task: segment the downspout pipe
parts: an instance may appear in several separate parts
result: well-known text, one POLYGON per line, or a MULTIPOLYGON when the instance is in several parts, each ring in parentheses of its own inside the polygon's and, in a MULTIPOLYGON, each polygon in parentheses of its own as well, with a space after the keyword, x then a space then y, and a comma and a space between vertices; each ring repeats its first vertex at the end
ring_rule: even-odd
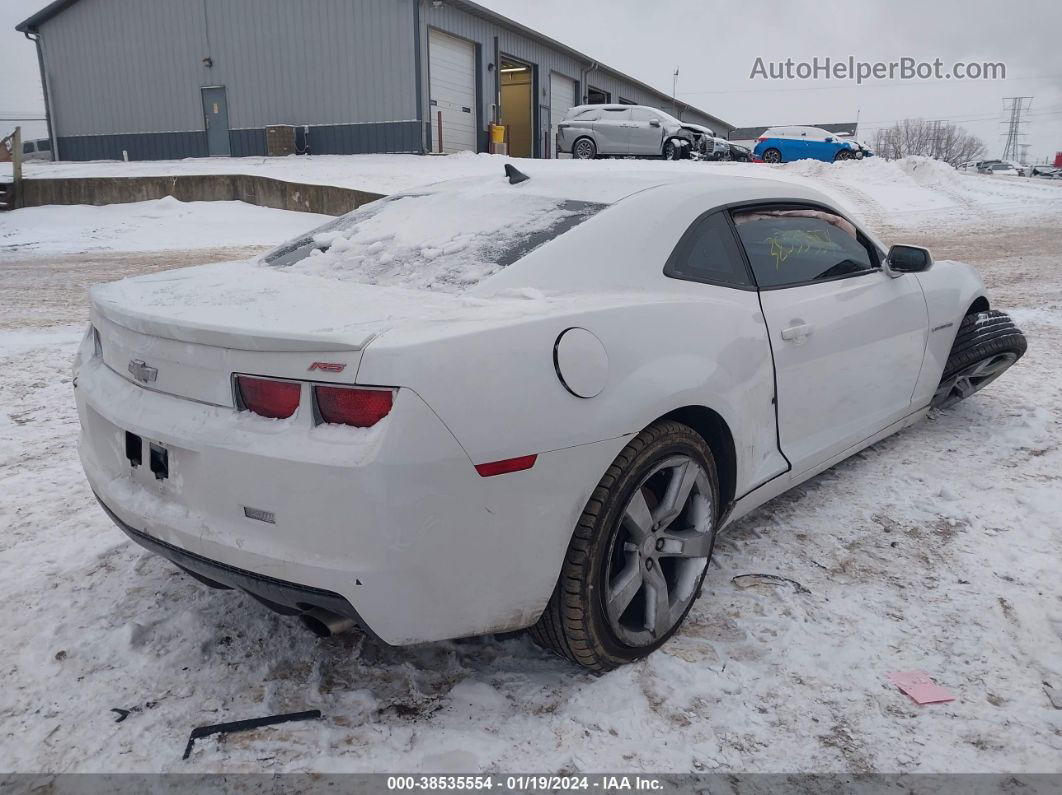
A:
POLYGON ((425 100, 423 90, 423 70, 421 10, 424 0, 418 0, 414 5, 414 56, 416 77, 415 82, 416 119, 420 132, 420 153, 424 154, 430 151, 428 144, 430 136, 430 125, 424 123, 425 113, 425 100))
POLYGON ((589 73, 594 71, 599 67, 599 62, 593 60, 589 65, 581 71, 581 81, 582 100, 580 104, 587 104, 589 100, 588 87, 588 77, 589 73))
POLYGON ((23 31, 25 37, 29 40, 34 42, 37 54, 43 97, 45 105, 47 132, 51 147, 51 157, 53 161, 59 159, 58 147, 53 128, 53 115, 50 94, 45 66, 41 37, 39 33, 32 34, 27 31, 23 31))

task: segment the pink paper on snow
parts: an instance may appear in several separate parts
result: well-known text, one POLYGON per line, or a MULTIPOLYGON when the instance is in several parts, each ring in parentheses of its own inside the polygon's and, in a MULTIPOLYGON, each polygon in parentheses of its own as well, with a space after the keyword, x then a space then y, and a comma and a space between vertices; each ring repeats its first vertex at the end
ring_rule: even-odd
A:
POLYGON ((919 704, 949 702, 955 698, 945 689, 935 683, 926 673, 919 671, 908 671, 904 672, 895 672, 887 674, 888 680, 919 704))

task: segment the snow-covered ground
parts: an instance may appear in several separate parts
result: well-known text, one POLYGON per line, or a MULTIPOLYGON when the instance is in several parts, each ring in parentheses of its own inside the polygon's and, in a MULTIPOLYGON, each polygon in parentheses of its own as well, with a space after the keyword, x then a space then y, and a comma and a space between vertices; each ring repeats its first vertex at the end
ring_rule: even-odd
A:
MULTIPOLYGON (((807 160, 781 166, 685 161, 665 164, 654 160, 597 160, 589 167, 606 171, 657 170, 664 168, 706 174, 733 173, 788 179, 812 178, 822 187, 833 188, 857 202, 864 195, 871 195, 888 211, 911 217, 921 213, 951 210, 975 212, 974 207, 992 205, 1004 216, 1018 215, 1034 196, 1048 202, 1062 202, 1062 183, 1037 179, 994 177, 958 171, 940 163, 923 158, 908 158, 898 167, 879 158, 833 164, 807 160)), ((503 163, 511 162, 528 171, 585 173, 588 163, 570 160, 521 160, 496 155, 464 153, 447 156, 389 155, 210 158, 162 161, 29 162, 23 170, 27 178, 151 176, 222 173, 254 174, 303 183, 334 185, 387 194, 436 181, 465 176, 501 174, 503 163)))
MULTIPOLYGON (((648 660, 597 678, 539 651, 523 636, 389 648, 356 634, 321 640, 237 593, 211 591, 125 540, 103 515, 86 487, 76 455, 77 419, 70 390, 70 362, 85 319, 83 284, 145 269, 210 260, 211 251, 132 254, 139 232, 123 237, 119 207, 106 238, 115 253, 57 256, 27 252, 0 254, 0 595, 0 682, 0 769, 26 771, 354 771, 361 770, 710 771, 1062 771, 1062 710, 1052 707, 1043 685, 1062 690, 1062 360, 1061 190, 1057 186, 961 175, 924 160, 783 166, 673 164, 685 168, 739 170, 813 182, 849 202, 886 241, 929 243, 940 258, 965 259, 981 267, 996 306, 1010 311, 1030 338, 1027 357, 985 392, 871 448, 740 521, 720 542, 703 594, 679 635, 648 660), (189 730, 197 725, 319 707, 323 719, 200 741, 187 763, 180 759, 189 730), (917 707, 884 679, 887 672, 923 669, 957 696, 953 703, 917 707), (773 574, 801 584, 741 578, 742 574, 773 574), (131 711, 120 724, 112 707, 131 711)), ((388 191, 471 171, 500 172, 499 157, 291 158, 292 179, 313 180, 318 160, 356 187, 388 191)), ((641 162, 559 163, 526 168, 644 169, 641 162)), ((69 208, 41 208, 62 228, 69 208)), ((236 234, 214 238, 217 246, 246 245, 236 234)), ((62 229, 42 232, 42 241, 70 239, 62 229)))

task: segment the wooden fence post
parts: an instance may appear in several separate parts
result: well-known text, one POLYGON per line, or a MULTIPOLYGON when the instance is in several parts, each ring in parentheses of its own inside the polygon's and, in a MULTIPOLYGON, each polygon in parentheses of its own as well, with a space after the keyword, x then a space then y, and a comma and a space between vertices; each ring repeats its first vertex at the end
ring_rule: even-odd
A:
POLYGON ((21 127, 16 126, 12 138, 13 191, 13 208, 17 209, 21 206, 22 186, 22 163, 23 155, 22 148, 21 127))

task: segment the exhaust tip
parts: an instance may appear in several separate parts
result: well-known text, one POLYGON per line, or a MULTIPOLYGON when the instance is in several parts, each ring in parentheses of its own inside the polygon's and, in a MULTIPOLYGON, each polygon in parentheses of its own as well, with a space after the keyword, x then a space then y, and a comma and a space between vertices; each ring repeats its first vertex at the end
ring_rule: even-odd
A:
POLYGON ((349 631, 355 627, 355 623, 353 619, 316 608, 299 615, 300 622, 315 635, 321 638, 328 638, 349 631))

